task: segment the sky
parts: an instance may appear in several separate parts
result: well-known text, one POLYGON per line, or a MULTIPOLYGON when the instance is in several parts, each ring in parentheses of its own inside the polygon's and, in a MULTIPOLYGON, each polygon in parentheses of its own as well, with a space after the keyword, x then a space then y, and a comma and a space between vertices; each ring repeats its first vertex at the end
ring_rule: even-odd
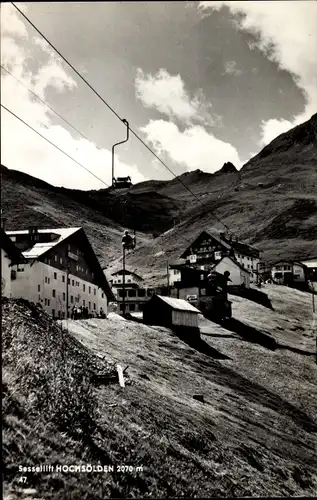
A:
MULTIPOLYGON (((317 38, 317 3, 313 1, 225 1, 136 2, 76 2, 16 3, 19 7, 52 44, 59 50, 121 117, 127 119, 131 127, 177 175, 197 169, 212 173, 220 169, 229 160, 239 169, 276 136, 309 119, 317 110, 317 67, 316 60, 317 38)), ((125 139, 126 127, 9 3, 1 3, 1 104, 7 108, 107 184, 111 184, 111 149, 113 144, 125 139)), ((1 107, 1 163, 9 168, 22 171, 55 185, 84 190, 105 188, 104 184, 59 151, 6 110, 1 107)), ((151 179, 171 179, 173 175, 131 134, 128 142, 116 148, 115 161, 115 176, 130 175, 133 183, 151 179)))

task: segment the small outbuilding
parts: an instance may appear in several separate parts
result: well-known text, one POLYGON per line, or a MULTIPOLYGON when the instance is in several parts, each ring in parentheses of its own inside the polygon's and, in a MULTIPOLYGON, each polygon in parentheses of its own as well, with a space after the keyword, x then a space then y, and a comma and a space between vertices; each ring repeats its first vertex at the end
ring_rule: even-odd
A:
POLYGON ((198 328, 198 315, 200 311, 185 300, 158 295, 153 295, 151 299, 143 306, 143 321, 145 324, 152 325, 164 326, 169 328, 176 327, 198 328))

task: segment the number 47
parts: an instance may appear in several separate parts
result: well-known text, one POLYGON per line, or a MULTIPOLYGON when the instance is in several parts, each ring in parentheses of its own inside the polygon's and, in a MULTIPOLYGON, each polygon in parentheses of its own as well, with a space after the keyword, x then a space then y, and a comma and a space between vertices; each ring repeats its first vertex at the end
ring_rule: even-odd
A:
POLYGON ((27 477, 25 476, 21 476, 18 481, 18 483, 26 483, 27 477))

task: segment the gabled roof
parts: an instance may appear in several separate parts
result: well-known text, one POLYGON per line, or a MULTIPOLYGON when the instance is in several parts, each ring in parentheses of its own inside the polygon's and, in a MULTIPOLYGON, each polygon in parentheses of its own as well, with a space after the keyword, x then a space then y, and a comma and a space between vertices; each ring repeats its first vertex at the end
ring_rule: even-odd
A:
POLYGON ((170 297, 159 295, 155 295, 151 298, 156 298, 163 301, 175 310, 188 311, 200 313, 202 311, 200 311, 185 300, 183 299, 172 298, 170 297))
MULTIPOLYGON (((126 275, 131 275, 135 276, 141 280, 144 281, 144 279, 140 276, 133 272, 126 269, 125 272, 126 275)), ((123 275, 123 269, 119 269, 121 270, 115 272, 111 274, 111 276, 118 275, 123 275)))
MULTIPOLYGON (((83 228, 78 227, 76 228, 70 228, 38 229, 38 234, 55 234, 58 236, 55 240, 47 242, 41 243, 34 243, 31 248, 23 252, 24 257, 28 259, 35 259, 43 255, 52 248, 83 228)), ((20 235, 27 235, 29 231, 27 230, 19 230, 15 231, 6 231, 7 235, 11 236, 20 235)))
POLYGON ((294 265, 298 265, 304 268, 305 267, 307 267, 307 264, 302 263, 304 262, 299 261, 284 259, 285 260, 280 260, 273 263, 272 266, 273 267, 274 267, 279 264, 294 265))
POLYGON ((233 258, 228 256, 224 256, 223 258, 216 263, 213 267, 214 270, 224 259, 228 259, 232 261, 232 263, 238 267, 245 272, 251 274, 251 272, 240 264, 238 261, 233 258))
POLYGON ((19 249, 17 248, 10 238, 2 228, 0 230, 0 238, 1 248, 6 252, 12 263, 21 263, 26 262, 26 260, 19 249))
POLYGON ((220 235, 217 233, 210 230, 204 230, 198 235, 189 247, 181 254, 180 259, 184 258, 184 256, 186 256, 190 250, 190 248, 194 246, 198 240, 202 239, 205 237, 211 237, 215 240, 224 248, 228 250, 232 249, 231 248, 225 241, 221 240, 220 235))
MULTIPOLYGON (((31 247, 21 254, 27 259, 37 259, 41 257, 50 250, 63 242, 78 232, 78 237, 81 238, 81 243, 83 247, 85 258, 91 269, 94 272, 97 285, 105 292, 109 301, 114 301, 115 297, 112 291, 93 249, 87 237, 83 228, 79 227, 75 228, 65 228, 43 229, 37 229, 38 234, 46 233, 56 235, 56 239, 52 241, 42 243, 40 242, 34 242, 31 247)), ((22 230, 18 231, 8 231, 7 236, 22 235, 26 235, 30 232, 27 230, 22 230)))

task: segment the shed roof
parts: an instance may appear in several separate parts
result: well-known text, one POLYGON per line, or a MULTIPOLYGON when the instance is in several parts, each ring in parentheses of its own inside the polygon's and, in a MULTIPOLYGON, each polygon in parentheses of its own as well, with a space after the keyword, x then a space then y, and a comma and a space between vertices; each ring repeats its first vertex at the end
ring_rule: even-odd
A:
POLYGON ((200 311, 185 300, 184 299, 180 299, 168 297, 166 296, 156 295, 152 297, 156 297, 166 303, 174 309, 178 310, 196 312, 196 313, 200 313, 200 311))
POLYGON ((317 259, 315 260, 313 260, 301 261, 301 264, 308 268, 316 268, 317 266, 317 259))

